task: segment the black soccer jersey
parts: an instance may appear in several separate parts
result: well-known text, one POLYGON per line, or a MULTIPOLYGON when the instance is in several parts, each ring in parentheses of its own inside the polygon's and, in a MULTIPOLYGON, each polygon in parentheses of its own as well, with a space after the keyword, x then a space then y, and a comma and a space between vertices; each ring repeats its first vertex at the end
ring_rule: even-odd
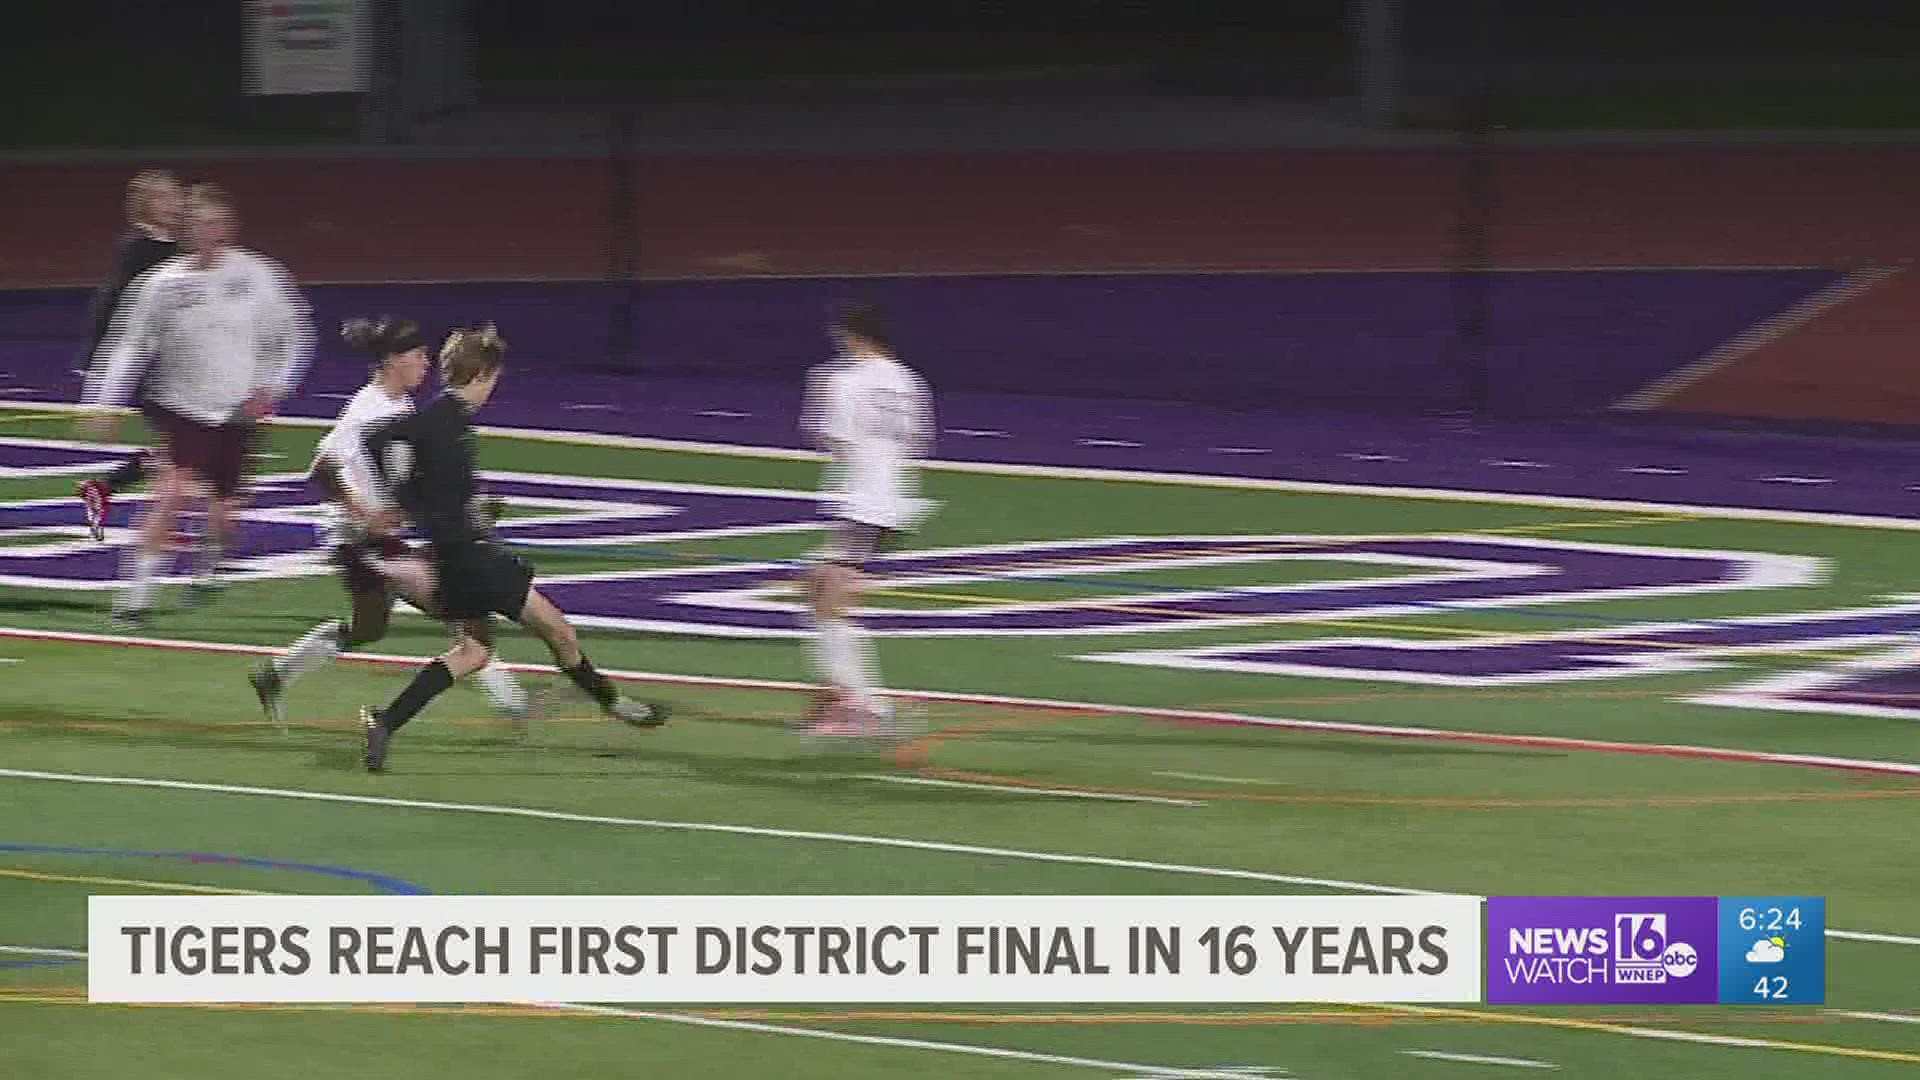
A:
POLYGON ((142 230, 133 230, 121 238, 117 246, 115 264, 111 278, 103 285, 94 298, 92 334, 89 345, 89 355, 97 351, 109 328, 120 299, 132 281, 161 263, 180 254, 182 249, 176 241, 159 239, 142 230))
POLYGON ((400 506, 442 554, 487 539, 487 530, 476 506, 476 446, 469 408, 455 396, 443 394, 419 411, 368 430, 363 440, 370 461, 400 506), (388 456, 397 445, 406 447, 406 454, 388 456))

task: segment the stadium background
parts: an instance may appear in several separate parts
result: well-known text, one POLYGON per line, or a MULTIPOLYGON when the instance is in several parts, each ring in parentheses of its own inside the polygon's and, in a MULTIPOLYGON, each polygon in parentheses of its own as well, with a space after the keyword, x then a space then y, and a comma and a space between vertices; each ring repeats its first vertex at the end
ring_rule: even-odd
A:
MULTIPOLYGON (((903 13, 872 4, 650 6, 435 3, 373 5, 388 35, 370 95, 249 96, 239 92, 239 9, 178 18, 83 4, 28 15, 15 79, 36 101, 0 127, 22 151, 0 177, 0 286, 38 290, 94 283, 117 225, 120 187, 135 162, 220 178, 242 200, 250 243, 283 259, 307 283, 568 281, 604 284, 540 327, 541 364, 791 380, 818 346, 811 316, 777 290, 675 289, 672 283, 814 277, 836 293, 841 275, 918 277, 879 289, 902 306, 910 350, 943 387, 1225 403, 1244 408, 1594 416, 1751 331, 1712 375, 1641 402, 1663 412, 1783 421, 1920 423, 1903 371, 1920 245, 1920 152, 1901 137, 1911 75, 1896 62, 1905 16, 1845 3, 1812 20, 1804 4, 1750 4, 1736 21, 1705 6, 1625 5, 1603 15, 1483 0, 1440 15, 1420 4, 1303 2, 1256 15, 1174 5, 1061 3, 1018 13, 952 3, 903 13), (1209 272, 1253 275, 1237 283, 1019 281, 963 287, 930 276, 1209 272), (1385 11, 1390 75, 1368 69, 1364 14, 1385 11), (168 80, 140 80, 140 57, 168 57, 168 80), (1556 286, 1535 272, 1620 270, 1556 286), (276 145, 221 151, 254 134, 276 145)), ((11 293, 0 308, 0 341, 78 340, 77 294, 11 293)), ((492 296, 450 301, 468 317, 492 296)))

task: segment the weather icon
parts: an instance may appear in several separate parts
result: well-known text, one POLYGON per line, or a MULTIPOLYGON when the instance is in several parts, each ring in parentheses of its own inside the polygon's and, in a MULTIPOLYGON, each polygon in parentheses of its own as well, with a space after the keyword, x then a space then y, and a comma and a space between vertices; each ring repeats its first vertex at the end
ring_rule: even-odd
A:
POLYGON ((1748 951, 1745 958, 1746 962, 1766 964, 1781 963, 1785 957, 1785 939, 1779 936, 1757 940, 1748 951))

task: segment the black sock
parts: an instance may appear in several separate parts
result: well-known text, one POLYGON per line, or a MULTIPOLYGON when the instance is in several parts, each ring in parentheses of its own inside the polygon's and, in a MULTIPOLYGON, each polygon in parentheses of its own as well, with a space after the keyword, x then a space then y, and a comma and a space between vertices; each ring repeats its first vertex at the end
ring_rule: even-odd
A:
POLYGON ((444 661, 437 659, 421 670, 409 684, 381 714, 381 724, 390 731, 397 730, 408 722, 435 697, 452 686, 454 679, 444 661))
POLYGON ((147 475, 146 456, 142 454, 125 460, 107 476, 106 481, 109 487, 118 490, 133 486, 141 482, 147 475))
POLYGON ((562 668, 563 672, 581 689, 591 697, 603 708, 611 708, 618 697, 618 692, 610 682, 594 668, 591 661, 583 654, 578 664, 569 668, 562 668))

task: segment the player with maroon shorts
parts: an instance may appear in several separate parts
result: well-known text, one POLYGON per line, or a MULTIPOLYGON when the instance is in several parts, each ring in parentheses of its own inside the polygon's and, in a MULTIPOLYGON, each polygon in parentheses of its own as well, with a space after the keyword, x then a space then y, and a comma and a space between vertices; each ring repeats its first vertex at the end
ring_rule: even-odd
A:
POLYGON ((114 605, 113 623, 120 626, 139 626, 150 610, 160 571, 167 560, 179 512, 192 500, 207 500, 210 561, 218 565, 218 546, 239 503, 242 474, 260 421, 296 387, 310 359, 313 334, 308 307, 282 266, 263 255, 235 246, 238 218, 223 191, 201 184, 188 192, 186 218, 187 257, 171 260, 138 279, 122 300, 91 366, 83 399, 94 411, 81 426, 96 437, 112 433, 117 419, 107 412, 124 402, 148 364, 152 365, 142 412, 158 440, 154 495, 137 527, 138 541, 125 562, 126 588, 114 605))

